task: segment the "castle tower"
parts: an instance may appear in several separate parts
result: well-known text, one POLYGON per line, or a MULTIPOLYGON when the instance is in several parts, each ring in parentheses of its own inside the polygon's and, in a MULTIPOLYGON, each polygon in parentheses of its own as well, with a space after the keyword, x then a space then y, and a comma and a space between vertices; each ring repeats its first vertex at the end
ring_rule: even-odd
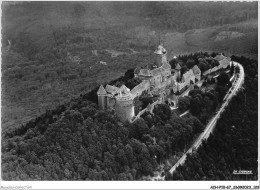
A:
POLYGON ((106 105, 107 103, 107 99, 106 101, 107 97, 106 98, 107 94, 107 93, 103 86, 104 85, 100 85, 99 90, 97 92, 98 98, 98 102, 99 108, 104 110, 105 108, 106 110, 107 105, 106 105))
POLYGON ((164 49, 162 45, 159 45, 157 50, 154 52, 156 55, 156 63, 157 67, 161 67, 163 63, 164 64, 167 64, 167 58, 166 54, 167 56, 167 51, 164 49))
POLYGON ((121 121, 127 121, 125 120, 131 121, 134 116, 135 116, 134 110, 133 99, 131 93, 123 94, 125 93, 119 92, 121 93, 117 96, 116 97, 116 103, 115 110, 117 115, 121 121))
POLYGON ((181 80, 180 79, 181 73, 180 74, 181 66, 178 64, 180 63, 177 63, 175 68, 177 75, 177 81, 181 80))

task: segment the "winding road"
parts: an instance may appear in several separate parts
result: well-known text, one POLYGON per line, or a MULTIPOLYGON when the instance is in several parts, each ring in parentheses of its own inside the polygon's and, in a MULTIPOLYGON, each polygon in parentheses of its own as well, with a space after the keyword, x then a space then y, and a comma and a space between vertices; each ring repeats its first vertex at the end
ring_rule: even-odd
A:
MULTIPOLYGON (((235 76, 237 77, 228 93, 227 92, 227 97, 221 107, 217 112, 215 116, 212 118, 202 134, 201 134, 191 147, 177 162, 170 170, 171 175, 174 172, 178 166, 184 164, 185 161, 188 153, 192 153, 192 151, 198 148, 202 143, 202 141, 208 138, 210 134, 214 129, 216 123, 221 114, 225 109, 225 108, 228 104, 230 100, 236 93, 242 85, 244 81, 245 74, 244 73, 244 69, 242 65, 236 62, 234 62, 234 65, 238 66, 240 72, 235 76)), ((164 181, 164 176, 162 178, 164 181)))

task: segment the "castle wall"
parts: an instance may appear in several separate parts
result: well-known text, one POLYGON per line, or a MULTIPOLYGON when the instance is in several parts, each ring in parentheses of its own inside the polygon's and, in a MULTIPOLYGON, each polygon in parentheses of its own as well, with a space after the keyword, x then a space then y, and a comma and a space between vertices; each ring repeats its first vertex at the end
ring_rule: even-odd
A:
POLYGON ((107 99, 106 103, 107 101, 107 108, 110 109, 114 109, 116 103, 115 98, 111 97, 113 96, 108 96, 107 99))
POLYGON ((149 80, 151 77, 150 76, 140 75, 137 74, 134 76, 142 80, 149 80))
POLYGON ((147 110, 147 108, 146 108, 142 110, 138 113, 133 121, 134 121, 142 116, 147 110))
POLYGON ((138 119, 146 112, 154 113, 153 112, 154 108, 156 105, 161 103, 161 102, 157 100, 158 101, 156 101, 153 103, 147 106, 148 107, 144 109, 139 112, 134 119, 134 120, 131 121, 133 122, 138 119))
POLYGON ((158 55, 157 53, 156 58, 156 63, 157 67, 161 67, 162 65, 162 59, 161 55, 158 55))
POLYGON ((170 76, 171 74, 171 70, 166 70, 164 74, 166 76, 170 76))
POLYGON ((141 95, 143 91, 149 90, 150 88, 150 82, 147 80, 142 81, 139 85, 138 85, 131 90, 130 92, 133 98, 134 98, 141 95))
POLYGON ((99 108, 104 110, 104 108, 105 110, 107 105, 106 102, 106 96, 104 95, 99 95, 98 98, 98 102, 99 108))
POLYGON ((167 77, 166 80, 166 88, 172 89, 170 88, 172 88, 173 80, 172 82, 172 77, 167 77))
POLYGON ((177 87, 177 91, 182 92, 182 88, 183 90, 186 86, 186 83, 178 83, 177 87))
POLYGON ((167 64, 167 56, 166 55, 162 55, 161 60, 163 64, 167 64))
POLYGON ((177 81, 178 73, 180 72, 175 71, 173 75, 170 77, 172 77, 172 81, 177 81))
POLYGON ((177 82, 175 83, 173 83, 172 86, 173 91, 175 94, 178 90, 177 82))
POLYGON ((152 86, 155 88, 160 84, 162 80, 162 76, 160 75, 156 75, 158 76, 154 76, 154 77, 150 79, 151 83, 151 87, 152 86))

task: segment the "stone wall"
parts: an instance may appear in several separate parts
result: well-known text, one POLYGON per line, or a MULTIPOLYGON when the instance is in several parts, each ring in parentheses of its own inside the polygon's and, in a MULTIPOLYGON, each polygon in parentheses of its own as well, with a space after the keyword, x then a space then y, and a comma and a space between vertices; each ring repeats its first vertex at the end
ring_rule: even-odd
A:
POLYGON ((150 89, 150 82, 147 80, 145 80, 143 81, 131 90, 130 92, 133 98, 134 98, 141 95, 143 91, 146 91, 150 89))
POLYGON ((107 99, 107 108, 110 109, 114 109, 116 102, 115 98, 111 96, 108 96, 107 99))
POLYGON ((158 100, 154 102, 155 103, 150 104, 144 109, 139 112, 134 118, 131 122, 133 122, 140 118, 145 112, 151 112, 149 113, 153 114, 154 107, 158 104, 159 104, 162 102, 158 100))

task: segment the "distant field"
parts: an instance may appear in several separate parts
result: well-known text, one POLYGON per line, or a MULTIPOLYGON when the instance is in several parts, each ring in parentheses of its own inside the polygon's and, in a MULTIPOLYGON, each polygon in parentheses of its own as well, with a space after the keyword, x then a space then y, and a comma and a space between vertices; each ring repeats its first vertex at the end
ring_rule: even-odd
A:
MULTIPOLYGON (((52 108, 67 101, 72 97, 88 91, 99 85, 103 84, 124 74, 127 69, 146 65, 154 61, 153 52, 159 42, 165 46, 169 53, 168 58, 171 59, 173 55, 187 54, 199 51, 215 51, 230 54, 244 55, 255 58, 257 57, 257 35, 258 29, 257 20, 253 14, 251 4, 247 4, 248 8, 245 12, 245 18, 240 18, 235 24, 224 24, 219 24, 219 18, 215 16, 216 26, 208 20, 204 24, 197 20, 191 25, 189 20, 177 21, 175 15, 168 17, 172 10, 165 11, 164 3, 153 6, 140 2, 135 4, 128 2, 113 3, 105 2, 72 2, 60 3, 56 2, 50 3, 42 2, 24 3, 8 6, 2 4, 2 107, 2 130, 5 131, 19 126, 52 108), (184 26, 185 21, 188 26, 193 26, 192 30, 184 26), (156 17, 162 13, 164 17, 156 17), (168 23, 158 21, 165 21, 166 16, 168 23), (99 63, 105 61, 107 65, 99 63)), ((232 10, 240 12, 242 8, 238 9, 236 4, 232 10)), ((193 7, 195 11, 202 8, 195 4, 193 7)), ((180 14, 177 18, 186 19, 185 15, 180 14)), ((176 12, 183 10, 179 8, 176 12)), ((185 4, 184 8, 189 5, 185 4)), ((201 17, 202 22, 204 17, 201 17)))

